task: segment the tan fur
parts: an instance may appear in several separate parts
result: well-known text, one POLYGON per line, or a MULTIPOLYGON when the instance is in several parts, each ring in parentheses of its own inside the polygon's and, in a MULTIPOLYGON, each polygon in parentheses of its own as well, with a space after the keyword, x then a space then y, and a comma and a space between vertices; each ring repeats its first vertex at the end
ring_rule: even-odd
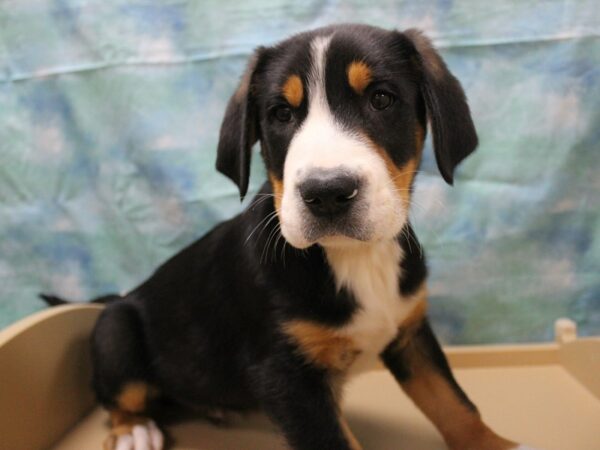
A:
POLYGON ((376 150, 379 155, 384 161, 390 176, 397 190, 398 195, 401 197, 405 207, 408 209, 410 205, 410 200, 411 194, 410 189, 415 176, 419 163, 418 158, 411 158, 403 167, 398 167, 394 162, 389 155, 383 148, 376 146, 376 150))
POLYGON ((137 425, 144 425, 148 420, 147 418, 134 414, 120 410, 112 410, 110 413, 111 430, 109 436, 103 441, 103 450, 114 450, 118 437, 122 435, 131 434, 133 427, 137 425))
POLYGON ((363 138, 370 142, 371 146, 383 160, 390 176, 400 197, 402 198, 404 205, 407 209, 410 207, 411 193, 411 186, 415 177, 421 160, 425 134, 424 129, 420 126, 416 126, 414 131, 416 156, 412 158, 405 164, 401 167, 397 166, 386 150, 378 145, 366 136, 363 138))
POLYGON ((414 368, 415 372, 409 381, 403 384, 404 390, 424 413, 436 426, 451 450, 505 450, 513 448, 516 444, 502 438, 489 429, 482 421, 479 415, 471 410, 459 400, 454 392, 445 379, 426 366, 426 361, 422 361, 421 368, 414 368))
POLYGON ((283 181, 278 179, 275 175, 269 172, 268 176, 272 186, 274 195, 274 202, 276 210, 279 216, 281 208, 281 203, 283 195, 284 186, 283 181))
POLYGON ((457 395, 446 379, 439 374, 431 365, 429 358, 413 347, 409 339, 404 346, 403 353, 410 363, 411 376, 407 381, 402 383, 402 387, 407 394, 439 430, 451 450, 506 450, 513 448, 516 444, 497 435, 484 424, 478 412, 470 409, 457 395))
POLYGON ((347 71, 348 81, 353 90, 360 95, 362 95, 364 91, 371 81, 372 79, 372 71, 365 62, 361 61, 355 61, 348 65, 347 71))
POLYGON ((125 385, 116 399, 117 404, 121 410, 132 413, 137 413, 142 412, 145 408, 147 399, 150 393, 150 388, 145 382, 130 382, 125 385))
POLYGON ((286 322, 283 328, 284 332, 295 341, 304 355, 314 363, 324 368, 337 372, 345 372, 354 361, 359 353, 351 338, 337 334, 333 329, 308 321, 298 320, 286 322))
POLYGON ((304 91, 302 81, 298 75, 290 75, 287 79, 283 86, 282 91, 283 95, 290 105, 294 107, 298 107, 302 102, 304 95, 304 91))

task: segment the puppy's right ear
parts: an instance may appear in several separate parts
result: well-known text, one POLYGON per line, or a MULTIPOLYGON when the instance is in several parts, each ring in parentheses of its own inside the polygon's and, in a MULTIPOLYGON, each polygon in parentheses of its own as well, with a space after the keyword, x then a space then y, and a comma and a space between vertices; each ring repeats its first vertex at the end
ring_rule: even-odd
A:
POLYGON ((263 62, 266 49, 260 46, 255 52, 248 64, 245 72, 236 91, 230 99, 225 114, 221 127, 217 154, 216 169, 231 179, 238 187, 242 201, 248 190, 251 155, 252 148, 259 138, 259 130, 258 117, 255 96, 256 92, 255 77, 257 70, 263 62))

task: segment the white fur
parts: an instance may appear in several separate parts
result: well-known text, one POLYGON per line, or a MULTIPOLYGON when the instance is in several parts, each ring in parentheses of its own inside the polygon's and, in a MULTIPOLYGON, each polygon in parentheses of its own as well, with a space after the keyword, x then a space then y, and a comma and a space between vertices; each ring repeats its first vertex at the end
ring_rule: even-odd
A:
POLYGON ((135 425, 132 429, 131 434, 125 434, 118 436, 113 450, 163 450, 164 440, 162 433, 153 421, 150 420, 143 425, 135 425))
POLYGON ((359 356, 350 369, 351 375, 373 368, 383 350, 394 338, 398 331, 398 326, 410 313, 418 301, 418 296, 402 299, 399 290, 400 262, 403 255, 400 246, 394 241, 380 241, 373 243, 358 243, 354 245, 330 246, 326 248, 327 257, 334 273, 338 289, 345 287, 351 291, 360 305, 360 310, 354 317, 351 323, 342 328, 339 332, 350 337, 361 352, 359 356))
POLYGON ((351 322, 339 331, 350 337, 357 345, 361 353, 350 369, 350 373, 358 373, 373 367, 381 352, 396 336, 399 324, 409 314, 416 303, 416 298, 402 299, 399 292, 400 261, 403 255, 400 247, 395 238, 407 221, 407 212, 388 171, 385 162, 364 136, 343 129, 336 121, 328 106, 325 90, 325 64, 327 50, 331 39, 330 37, 317 37, 312 43, 312 68, 309 76, 308 87, 309 110, 305 121, 290 143, 284 169, 284 190, 280 212, 281 230, 287 241, 297 248, 304 248, 316 243, 308 241, 303 231, 305 218, 310 215, 299 195, 297 185, 311 169, 343 168, 354 173, 367 182, 362 185, 362 200, 367 206, 360 225, 370 230, 368 240, 363 242, 342 236, 323 236, 316 242, 324 247, 335 277, 338 289, 344 287, 351 291, 359 303, 360 309, 351 322))
POLYGON ((315 243, 308 241, 303 231, 305 220, 309 213, 299 195, 297 186, 309 170, 343 167, 365 180, 362 199, 368 205, 361 224, 372 232, 368 240, 390 239, 399 233, 407 218, 407 212, 391 178, 384 161, 377 153, 370 142, 358 133, 353 133, 343 129, 336 121, 329 108, 326 98, 324 77, 326 55, 331 37, 317 37, 312 43, 312 53, 313 61, 308 83, 309 101, 309 111, 301 127, 291 141, 286 158, 284 169, 284 191, 281 204, 280 218, 282 234, 290 244, 298 248, 305 248, 315 243))

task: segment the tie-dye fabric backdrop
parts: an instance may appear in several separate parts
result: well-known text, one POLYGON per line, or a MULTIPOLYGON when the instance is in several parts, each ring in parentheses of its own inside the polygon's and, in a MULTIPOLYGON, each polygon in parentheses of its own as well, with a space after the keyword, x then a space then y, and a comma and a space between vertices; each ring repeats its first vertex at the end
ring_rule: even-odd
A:
MULTIPOLYGON (((583 334, 600 334, 600 9, 596 0, 429 1, 213 0, 1 0, 0 5, 0 327, 44 307, 35 296, 41 290, 80 300, 103 293, 126 291, 147 277, 160 262, 241 208, 234 185, 214 170, 217 135, 224 107, 253 48, 276 41, 292 33, 334 22, 363 22, 390 28, 420 27, 430 35, 467 91, 481 143, 478 152, 461 166, 454 188, 445 185, 437 172, 428 143, 412 214, 416 229, 428 252, 431 274, 431 312, 437 332, 448 343, 481 343, 551 339, 553 319, 566 315, 577 321, 583 334)), ((260 159, 254 158, 251 185, 255 188, 265 179, 260 159)))

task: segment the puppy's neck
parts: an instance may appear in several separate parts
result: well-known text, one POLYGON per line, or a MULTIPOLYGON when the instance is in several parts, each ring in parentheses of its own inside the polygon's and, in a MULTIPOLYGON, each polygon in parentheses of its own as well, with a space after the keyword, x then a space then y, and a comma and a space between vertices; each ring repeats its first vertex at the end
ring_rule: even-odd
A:
POLYGON ((367 291, 378 292, 386 297, 396 297, 398 293, 400 270, 400 265, 403 255, 402 249, 396 239, 387 239, 367 243, 359 242, 348 245, 335 245, 325 247, 325 254, 334 274, 338 291, 343 287, 348 288, 356 294, 367 291))

